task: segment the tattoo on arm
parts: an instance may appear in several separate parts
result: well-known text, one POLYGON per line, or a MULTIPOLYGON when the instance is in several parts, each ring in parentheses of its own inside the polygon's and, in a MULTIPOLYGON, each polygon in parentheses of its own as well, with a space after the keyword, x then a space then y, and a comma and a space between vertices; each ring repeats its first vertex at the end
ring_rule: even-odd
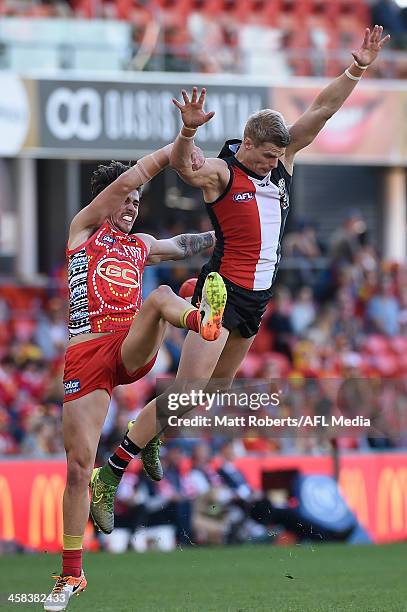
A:
POLYGON ((177 242, 179 247, 183 253, 183 259, 199 253, 205 250, 210 247, 214 246, 215 242, 214 232, 205 232, 207 233, 195 234, 183 234, 177 237, 177 242))

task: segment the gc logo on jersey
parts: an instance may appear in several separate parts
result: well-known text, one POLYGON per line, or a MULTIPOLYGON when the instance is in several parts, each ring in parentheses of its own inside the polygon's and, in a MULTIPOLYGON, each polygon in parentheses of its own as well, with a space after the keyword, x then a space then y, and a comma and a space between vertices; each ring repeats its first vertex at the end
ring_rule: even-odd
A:
POLYGON ((138 288, 140 284, 139 279, 139 271, 133 264, 128 261, 122 261, 115 258, 107 258, 101 261, 100 261, 96 269, 97 274, 110 283, 116 284, 125 287, 138 288))
POLYGON ((252 192, 240 192, 242 193, 237 193, 232 196, 233 201, 238 202, 246 202, 254 199, 256 193, 252 192))

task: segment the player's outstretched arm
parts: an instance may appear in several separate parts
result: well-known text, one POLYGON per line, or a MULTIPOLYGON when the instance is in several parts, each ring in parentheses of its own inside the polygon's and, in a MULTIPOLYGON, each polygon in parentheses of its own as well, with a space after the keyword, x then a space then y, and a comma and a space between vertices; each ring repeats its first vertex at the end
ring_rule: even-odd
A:
POLYGON ((213 201, 224 191, 229 179, 229 172, 226 162, 217 158, 206 158, 203 165, 198 169, 191 164, 191 156, 194 146, 194 138, 199 127, 205 124, 214 116, 214 112, 206 113, 203 109, 206 91, 203 87, 199 98, 197 87, 193 87, 190 100, 186 91, 182 89, 183 104, 173 98, 173 103, 180 110, 183 123, 180 133, 176 139, 170 155, 170 164, 187 184, 203 189, 205 201, 213 201))
POLYGON ((174 260, 179 260, 194 256, 214 246, 216 241, 214 231, 207 232, 198 234, 183 234, 167 239, 159 240, 150 235, 142 234, 137 234, 145 243, 149 249, 149 254, 145 265, 159 264, 161 261, 174 260))
POLYGON ((291 141, 286 150, 285 159, 285 165, 292 163, 295 153, 312 143, 325 124, 341 107, 352 92, 368 67, 374 62, 381 49, 390 39, 389 35, 382 37, 384 27, 376 25, 372 30, 366 28, 361 48, 352 52, 354 60, 344 73, 323 89, 306 112, 290 128, 291 141))
POLYGON ((99 227, 107 217, 114 213, 126 199, 129 194, 147 182, 156 175, 169 164, 169 156, 172 146, 172 143, 142 158, 128 170, 122 174, 99 194, 95 197, 89 205, 84 208, 76 215, 71 223, 70 232, 70 240, 79 233, 99 227))

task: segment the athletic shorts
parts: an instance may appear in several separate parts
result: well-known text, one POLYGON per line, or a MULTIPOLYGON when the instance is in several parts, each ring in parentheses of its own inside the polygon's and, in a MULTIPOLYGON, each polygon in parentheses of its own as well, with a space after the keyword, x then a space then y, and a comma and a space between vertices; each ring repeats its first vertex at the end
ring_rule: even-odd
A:
MULTIPOLYGON (((227 290, 227 300, 223 318, 223 326, 230 331, 237 329, 242 337, 249 338, 257 334, 260 326, 262 317, 272 296, 271 289, 255 291, 243 288, 223 277, 227 290)), ((206 277, 211 271, 210 266, 204 265, 199 275, 198 279, 192 300, 192 304, 196 306, 201 297, 202 289, 206 277)))
POLYGON ((63 379, 64 389, 64 402, 68 402, 86 395, 95 390, 99 389, 106 390, 110 397, 114 387, 135 382, 145 376, 152 368, 155 362, 157 354, 144 366, 131 374, 124 367, 121 356, 121 346, 128 333, 128 329, 120 332, 114 332, 86 341, 68 347, 65 357, 65 366, 63 379))

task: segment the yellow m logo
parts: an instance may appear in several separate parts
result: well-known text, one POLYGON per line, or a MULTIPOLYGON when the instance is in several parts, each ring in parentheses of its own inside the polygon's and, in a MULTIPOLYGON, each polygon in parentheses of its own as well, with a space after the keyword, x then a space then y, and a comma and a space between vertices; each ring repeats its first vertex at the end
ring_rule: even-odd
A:
POLYGON ((378 535, 385 535, 390 532, 394 533, 407 532, 407 468, 402 468, 396 469, 386 468, 381 472, 378 484, 377 493, 377 502, 376 527, 378 535))
POLYGON ((13 507, 10 489, 7 480, 2 476, 0 476, 0 514, 2 529, 0 532, 0 539, 9 540, 13 540, 15 536, 13 507))
POLYGON ((62 542, 63 523, 62 516, 62 499, 65 483, 60 475, 55 474, 49 477, 42 475, 38 475, 35 479, 32 487, 29 512, 29 545, 35 548, 39 547, 42 541, 47 542, 51 542, 57 539, 62 542))
POLYGON ((354 512, 358 518, 358 519, 365 527, 369 527, 369 517, 366 485, 364 475, 360 469, 345 468, 340 470, 339 486, 349 506, 354 512))

